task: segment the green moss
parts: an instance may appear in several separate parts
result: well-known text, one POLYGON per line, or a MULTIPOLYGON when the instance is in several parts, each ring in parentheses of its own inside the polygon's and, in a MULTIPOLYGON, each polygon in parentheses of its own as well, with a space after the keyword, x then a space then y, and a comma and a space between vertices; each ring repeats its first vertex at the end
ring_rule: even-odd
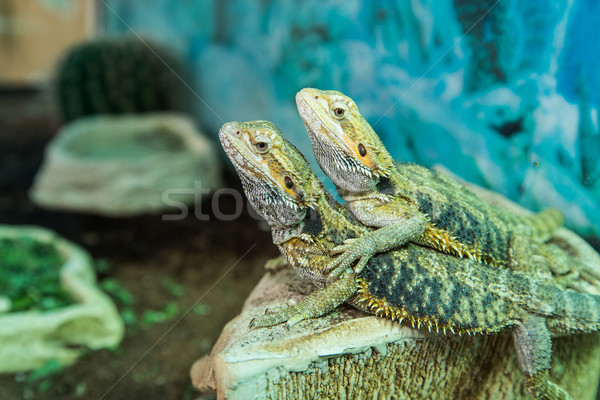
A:
POLYGON ((64 262, 63 258, 51 243, 39 243, 31 238, 21 238, 17 239, 0 239, 0 296, 7 297, 11 302, 11 312, 31 310, 50 310, 60 308, 74 303, 73 297, 60 286, 60 269, 64 262))

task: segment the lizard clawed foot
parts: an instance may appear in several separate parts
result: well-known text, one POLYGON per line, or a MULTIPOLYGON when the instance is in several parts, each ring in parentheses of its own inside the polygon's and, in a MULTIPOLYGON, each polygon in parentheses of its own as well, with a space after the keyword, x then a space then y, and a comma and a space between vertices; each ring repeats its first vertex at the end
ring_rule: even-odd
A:
POLYGON ((352 238, 350 239, 346 239, 342 245, 339 245, 333 248, 332 253, 333 254, 338 254, 343 253, 351 249, 352 249, 352 247, 356 246, 355 241, 359 240, 357 239, 352 238))
POLYGON ((299 301, 283 307, 279 307, 279 311, 260 316, 254 319, 250 322, 250 328, 273 326, 283 322, 287 322, 286 327, 287 329, 301 321, 322 316, 334 309, 356 293, 357 287, 354 274, 350 273, 341 277, 322 288, 310 294, 299 301))
POLYGON ((369 260, 376 252, 376 242, 367 236, 364 236, 356 239, 348 239, 341 245, 335 247, 332 251, 333 254, 342 253, 331 261, 326 267, 326 270, 328 274, 329 281, 336 279, 351 268, 353 263, 357 260, 359 260, 357 264, 354 266, 353 271, 357 274, 361 272, 367 264, 369 260))
POLYGON ((273 326, 288 321, 285 328, 288 328, 304 318, 297 319, 298 313, 296 305, 297 304, 293 299, 289 299, 286 305, 282 305, 270 307, 266 309, 264 315, 253 318, 250 322, 248 329, 273 326), (292 321, 291 325, 289 321, 292 321))
POLYGON ((290 312, 292 307, 281 307, 281 311, 270 311, 261 316, 252 319, 249 324, 249 329, 257 328, 268 327, 274 326, 287 321, 292 313, 290 312))
POLYGON ((265 315, 270 314, 278 313, 296 305, 296 301, 294 299, 290 299, 283 305, 276 305, 266 308, 264 313, 265 315))
POLYGON ((301 313, 296 313, 288 319, 287 323, 285 325, 286 329, 289 330, 289 328, 295 325, 305 319, 307 319, 300 314, 301 313))

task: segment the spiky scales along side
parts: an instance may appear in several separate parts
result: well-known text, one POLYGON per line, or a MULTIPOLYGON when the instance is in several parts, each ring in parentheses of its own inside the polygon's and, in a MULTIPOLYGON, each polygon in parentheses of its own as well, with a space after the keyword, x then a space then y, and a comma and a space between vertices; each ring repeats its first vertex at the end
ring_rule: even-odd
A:
POLYGON ((185 111, 185 99, 186 91, 180 77, 185 81, 188 77, 182 63, 168 50, 155 44, 135 38, 123 37, 103 39, 81 43, 69 50, 58 67, 55 82, 59 108, 64 120, 69 121, 86 116, 100 114, 140 113, 159 111, 185 111))

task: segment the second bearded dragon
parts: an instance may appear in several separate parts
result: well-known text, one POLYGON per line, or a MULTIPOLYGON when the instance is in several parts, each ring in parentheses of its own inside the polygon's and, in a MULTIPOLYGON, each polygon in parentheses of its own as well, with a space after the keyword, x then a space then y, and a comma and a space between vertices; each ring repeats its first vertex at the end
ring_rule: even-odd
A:
POLYGON ((552 209, 530 216, 518 215, 490 205, 461 183, 448 176, 414 164, 395 162, 373 129, 362 116, 353 100, 339 92, 306 88, 296 95, 298 109, 306 127, 317 162, 333 182, 355 217, 365 224, 379 229, 357 239, 351 239, 335 250, 344 254, 331 262, 329 268, 334 278, 347 269, 356 259, 360 259, 354 270, 360 271, 375 253, 395 248, 409 241, 427 246, 449 254, 481 261, 489 264, 532 272, 534 270, 563 274, 567 272, 565 260, 547 261, 554 259, 552 248, 537 245, 547 241, 556 229, 562 225, 562 214, 557 210, 552 209), (536 258, 546 260, 541 264, 533 265, 536 258), (541 257, 535 257, 534 252, 541 253, 541 257))
POLYGON ((227 123, 220 129, 221 144, 238 172, 248 199, 271 226, 273 240, 293 268, 320 288, 297 303, 254 319, 251 327, 268 327, 287 321, 289 327, 302 320, 323 315, 345 301, 362 310, 393 321, 410 321, 413 326, 447 330, 457 334, 470 333, 492 334, 504 331, 512 331, 519 361, 526 378, 527 389, 537 398, 549 400, 572 399, 567 392, 550 381, 551 336, 596 331, 600 326, 599 313, 600 297, 561 289, 522 272, 513 272, 507 269, 492 268, 477 261, 452 256, 424 247, 408 243, 397 250, 375 255, 359 274, 345 273, 329 283, 326 268, 332 249, 347 239, 365 236, 371 231, 358 222, 328 195, 302 155, 285 139, 274 125, 266 121, 227 123))

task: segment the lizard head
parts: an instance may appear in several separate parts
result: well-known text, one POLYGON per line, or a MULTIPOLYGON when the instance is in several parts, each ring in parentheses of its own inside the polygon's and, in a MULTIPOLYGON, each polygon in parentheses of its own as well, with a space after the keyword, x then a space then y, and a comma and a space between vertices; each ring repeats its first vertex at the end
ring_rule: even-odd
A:
POLYGON ((393 161, 377 134, 363 117, 352 99, 337 91, 323 91, 311 88, 305 88, 296 94, 297 107, 307 129, 316 159, 321 167, 339 189, 352 193, 362 193, 372 191, 380 177, 387 176, 392 167, 393 161))
POLYGON ((238 172, 247 197, 253 206, 267 221, 272 226, 291 226, 300 222, 305 216, 307 211, 315 205, 318 197, 324 190, 303 156, 291 143, 284 139, 280 131, 273 123, 266 121, 251 121, 249 122, 231 122, 222 126, 219 135, 222 146, 238 172))

